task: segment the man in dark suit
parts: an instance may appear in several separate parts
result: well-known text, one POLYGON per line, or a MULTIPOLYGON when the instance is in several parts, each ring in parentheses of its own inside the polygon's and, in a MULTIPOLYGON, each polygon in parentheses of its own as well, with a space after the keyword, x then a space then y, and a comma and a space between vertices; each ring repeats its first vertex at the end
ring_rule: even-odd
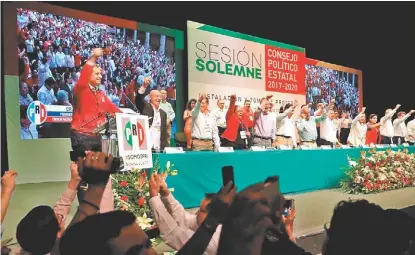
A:
POLYGON ((166 147, 168 147, 167 140, 167 114, 160 108, 161 94, 159 91, 155 90, 150 91, 149 95, 150 103, 145 102, 146 91, 150 83, 150 78, 146 77, 144 80, 143 85, 138 89, 135 101, 136 106, 139 111, 141 115, 145 115, 149 117, 149 124, 151 137, 153 145, 152 148, 155 151, 162 151, 166 147))

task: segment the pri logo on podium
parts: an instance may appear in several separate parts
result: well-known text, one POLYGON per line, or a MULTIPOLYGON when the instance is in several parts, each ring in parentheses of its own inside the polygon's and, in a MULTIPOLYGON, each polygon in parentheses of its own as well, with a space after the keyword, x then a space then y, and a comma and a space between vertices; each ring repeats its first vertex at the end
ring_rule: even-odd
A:
POLYGON ((144 120, 142 124, 141 122, 143 121, 139 120, 136 123, 132 122, 130 118, 126 117, 121 119, 122 124, 123 128, 124 140, 123 147, 125 151, 131 151, 136 146, 141 150, 145 150, 147 146, 146 145, 145 141, 146 139, 146 135, 144 127, 144 120))
POLYGON ((28 106, 27 111, 27 115, 30 121, 35 124, 38 125, 39 125, 45 122, 47 118, 47 111, 45 105, 43 104, 39 101, 34 101, 28 106))

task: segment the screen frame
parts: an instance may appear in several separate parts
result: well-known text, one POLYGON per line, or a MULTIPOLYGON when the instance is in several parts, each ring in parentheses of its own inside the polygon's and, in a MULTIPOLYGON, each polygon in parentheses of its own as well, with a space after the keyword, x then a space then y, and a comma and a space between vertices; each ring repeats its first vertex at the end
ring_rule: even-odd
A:
POLYGON ((342 72, 345 72, 355 74, 358 76, 358 81, 359 101, 359 109, 362 109, 363 105, 363 74, 362 70, 360 70, 335 64, 333 64, 326 62, 309 58, 306 58, 306 65, 312 65, 326 68, 342 72))
POLYGON ((123 28, 164 35, 168 37, 173 37, 175 41, 175 50, 174 48, 176 71, 176 120, 177 130, 183 130, 183 119, 180 117, 184 108, 183 60, 184 56, 184 31, 151 25, 135 21, 122 19, 48 4, 39 2, 7 2, 2 5, 2 21, 6 24, 12 24, 14 25, 4 26, 2 31, 3 37, 3 58, 7 64, 3 66, 4 82, 3 91, 5 98, 5 115, 7 135, 7 147, 8 155, 7 159, 9 168, 13 169, 20 173, 16 183, 33 183, 53 181, 67 181, 70 173, 68 170, 70 161, 69 152, 71 147, 69 138, 38 139, 36 140, 20 140, 20 118, 11 116, 15 114, 19 115, 18 90, 19 84, 16 32, 17 28, 17 9, 22 8, 44 13, 49 13, 92 22, 103 23, 120 28, 123 28), (48 158, 48 160, 38 160, 42 156, 48 158))

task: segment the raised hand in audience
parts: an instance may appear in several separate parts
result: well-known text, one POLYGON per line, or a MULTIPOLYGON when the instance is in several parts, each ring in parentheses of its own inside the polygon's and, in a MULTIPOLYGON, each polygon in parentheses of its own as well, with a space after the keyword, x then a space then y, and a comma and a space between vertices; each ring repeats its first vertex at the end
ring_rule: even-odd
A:
POLYGON ((8 208, 11 197, 12 194, 15 188, 16 182, 16 177, 19 175, 14 170, 10 170, 6 172, 5 173, 1 179, 1 221, 2 223, 4 219, 8 208))
POLYGON ((282 215, 282 219, 284 223, 287 233, 291 241, 296 242, 296 241, 293 230, 294 222, 294 220, 296 216, 296 210, 294 206, 292 209, 288 209, 287 212, 288 214, 286 215, 288 216, 282 215))
MULTIPOLYGON (((154 197, 158 196, 158 195, 160 191, 160 182, 159 177, 157 173, 153 173, 150 177, 149 185, 149 189, 150 197, 154 197)), ((167 185, 166 186, 167 188, 167 185)))
POLYGON ((203 99, 207 98, 206 93, 205 93, 201 94, 201 95, 199 99, 199 102, 202 102, 203 99))
POLYGON ((294 110, 298 105, 299 104, 297 100, 294 100, 293 105, 294 110))
POLYGON ((414 114, 415 112, 415 110, 412 110, 408 113, 410 114, 414 114))
POLYGON ((394 110, 397 111, 401 106, 402 105, 398 104, 396 105, 394 110))

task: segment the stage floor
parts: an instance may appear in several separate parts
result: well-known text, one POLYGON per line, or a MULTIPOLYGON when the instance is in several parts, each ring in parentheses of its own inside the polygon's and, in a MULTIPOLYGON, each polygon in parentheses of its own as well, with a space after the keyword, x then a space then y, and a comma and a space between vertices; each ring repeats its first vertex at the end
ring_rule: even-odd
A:
MULTIPOLYGON (((378 204, 384 208, 392 208, 399 209, 415 205, 415 187, 385 192, 376 194, 364 195, 352 195, 346 194, 337 189, 325 190, 299 194, 286 197, 295 199, 297 214, 294 226, 295 236, 300 238, 309 235, 315 234, 322 231, 324 223, 329 222, 334 208, 337 203, 342 200, 355 199, 365 199, 378 204)), ((4 239, 15 236, 15 231, 17 224, 24 215, 33 207, 39 205, 48 205, 53 206, 65 188, 66 182, 53 182, 51 183, 27 184, 17 185, 3 225, 4 231, 3 235, 4 239)), ((68 223, 73 216, 78 204, 76 198, 69 217, 68 223)), ((158 250, 161 251, 166 247, 160 246, 158 250)), ((191 212, 195 209, 189 209, 191 212)), ((16 242, 15 238, 12 242, 16 242)))

